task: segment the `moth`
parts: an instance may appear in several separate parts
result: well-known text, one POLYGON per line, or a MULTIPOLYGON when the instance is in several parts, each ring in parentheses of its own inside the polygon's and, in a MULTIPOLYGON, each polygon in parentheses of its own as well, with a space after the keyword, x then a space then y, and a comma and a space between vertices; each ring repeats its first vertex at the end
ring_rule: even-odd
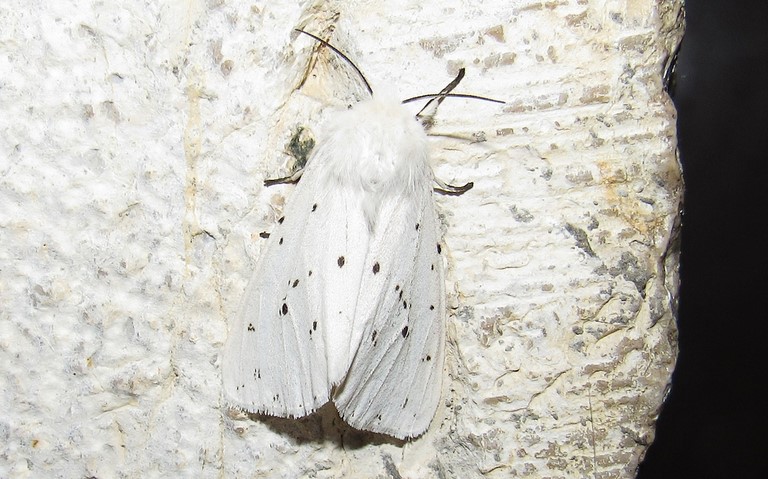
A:
POLYGON ((372 97, 330 117, 305 167, 292 176, 264 183, 299 181, 268 242, 244 296, 240 313, 232 324, 224 351, 223 380, 225 394, 231 404, 246 411, 284 417, 303 417, 332 400, 342 418, 353 427, 403 439, 421 435, 429 427, 440 398, 445 336, 445 291, 441 240, 433 193, 434 182, 444 194, 462 194, 474 185, 450 186, 436 179, 429 164, 429 147, 422 112, 415 116, 402 103, 430 98, 435 105, 447 97, 487 98, 450 93, 464 76, 463 68, 456 79, 437 94, 419 96, 400 102, 374 93, 362 73, 345 55, 324 40, 300 30, 337 53, 356 70, 372 97))

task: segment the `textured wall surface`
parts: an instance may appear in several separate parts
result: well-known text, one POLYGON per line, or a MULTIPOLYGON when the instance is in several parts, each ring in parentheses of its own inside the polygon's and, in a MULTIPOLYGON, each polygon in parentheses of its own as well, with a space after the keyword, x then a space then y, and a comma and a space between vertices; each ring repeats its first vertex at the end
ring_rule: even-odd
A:
POLYGON ((682 33, 681 0, 449 1, 342 2, 128 1, 116 2, 5 0, 0 11, 0 477, 385 477, 398 478, 556 477, 630 478, 650 442, 676 356, 677 241, 682 184, 676 153, 674 108, 663 88, 663 74, 682 33), (220 351, 263 242, 258 234, 272 229, 293 186, 262 187, 263 178, 283 175, 296 163, 288 146, 300 127, 310 136, 325 118, 360 94, 360 85, 343 64, 291 30, 297 26, 327 36, 357 62, 372 83, 405 97, 438 91, 464 66, 468 73, 458 90, 503 99, 507 105, 457 100, 443 102, 431 131, 436 175, 448 182, 474 181, 475 188, 461 197, 438 196, 447 254, 448 340, 442 403, 427 434, 405 443, 346 428, 330 406, 303 420, 248 416, 226 407, 221 394, 220 351))

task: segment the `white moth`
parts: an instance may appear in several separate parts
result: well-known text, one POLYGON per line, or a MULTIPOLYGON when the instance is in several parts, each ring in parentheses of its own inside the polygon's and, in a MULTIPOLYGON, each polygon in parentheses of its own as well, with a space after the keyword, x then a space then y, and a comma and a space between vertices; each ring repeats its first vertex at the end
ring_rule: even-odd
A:
MULTIPOLYGON (((286 417, 305 417, 332 399, 342 418, 352 427, 402 438, 418 436, 428 428, 439 402, 444 358, 445 312, 443 264, 432 185, 436 180, 430 167, 427 137, 421 124, 400 102, 375 95, 337 114, 328 122, 304 170, 293 176, 302 177, 269 239, 265 250, 245 294, 240 314, 231 327, 224 352, 223 379, 225 393, 231 404, 250 412, 286 417)), ((462 192, 472 186, 457 188, 437 182, 451 193, 462 192)), ((325 41, 309 35, 340 53, 325 41)), ((449 93, 444 90, 436 97, 443 98, 449 93)))

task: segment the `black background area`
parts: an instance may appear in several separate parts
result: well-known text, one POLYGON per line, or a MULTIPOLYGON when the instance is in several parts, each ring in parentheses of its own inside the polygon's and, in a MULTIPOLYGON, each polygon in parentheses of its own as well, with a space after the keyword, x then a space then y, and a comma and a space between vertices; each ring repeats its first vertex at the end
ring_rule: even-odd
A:
POLYGON ((670 395, 659 419, 655 440, 639 470, 638 479, 679 478, 768 478, 768 464, 766 370, 768 308, 761 305, 768 293, 766 249, 766 213, 763 200, 768 192, 768 117, 768 0, 690 0, 686 2, 687 26, 677 65, 677 77, 673 98, 678 109, 679 145, 686 187, 683 219, 679 335, 680 352, 670 395))

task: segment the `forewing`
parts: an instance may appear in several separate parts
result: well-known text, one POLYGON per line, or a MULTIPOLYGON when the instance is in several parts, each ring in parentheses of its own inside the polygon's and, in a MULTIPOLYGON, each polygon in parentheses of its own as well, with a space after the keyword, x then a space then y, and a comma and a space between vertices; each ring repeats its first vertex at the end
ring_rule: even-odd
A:
POLYGON ((341 415, 352 426, 401 438, 417 436, 426 430, 434 415, 440 396, 444 351, 444 283, 442 259, 438 242, 438 224, 431 191, 426 189, 410 197, 394 197, 382 205, 382 220, 377 224, 361 282, 358 315, 367 318, 363 337, 345 380, 336 392, 334 400, 341 415))
POLYGON ((348 191, 319 184, 322 180, 322 159, 308 166, 287 205, 283 216, 270 236, 264 253, 246 291, 239 316, 231 327, 224 355, 223 372, 225 392, 231 403, 248 411, 286 417, 300 417, 312 412, 328 401, 332 385, 338 382, 349 367, 349 335, 360 283, 361 267, 365 259, 367 232, 352 194, 348 191))

